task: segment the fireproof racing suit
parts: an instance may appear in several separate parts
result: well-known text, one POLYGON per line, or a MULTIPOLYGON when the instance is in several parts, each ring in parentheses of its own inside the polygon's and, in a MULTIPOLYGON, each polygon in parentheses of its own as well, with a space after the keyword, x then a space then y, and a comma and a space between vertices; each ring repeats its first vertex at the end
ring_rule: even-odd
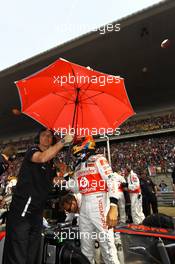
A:
POLYGON ((141 224, 145 217, 143 213, 142 206, 142 198, 140 184, 139 178, 137 177, 137 173, 136 175, 131 169, 131 171, 127 178, 128 186, 128 191, 130 196, 131 204, 131 213, 134 225, 135 224, 141 224))
POLYGON ((125 204, 125 199, 123 191, 123 184, 127 183, 126 182, 125 178, 121 175, 115 172, 114 171, 114 176, 118 192, 118 203, 120 219, 120 223, 126 223, 126 219, 125 204))
POLYGON ((108 229, 106 222, 106 216, 109 210, 110 204, 116 202, 118 199, 118 193, 116 183, 111 168, 109 164, 104 156, 98 154, 90 156, 86 161, 81 163, 76 167, 75 172, 74 178, 70 179, 67 183, 68 188, 75 192, 80 192, 82 195, 82 201, 80 211, 80 229, 81 249, 83 254, 89 259, 90 263, 94 263, 94 242, 98 239, 101 248, 102 254, 103 259, 106 264, 120 264, 118 257, 116 248, 114 242, 114 234, 113 229, 108 229))

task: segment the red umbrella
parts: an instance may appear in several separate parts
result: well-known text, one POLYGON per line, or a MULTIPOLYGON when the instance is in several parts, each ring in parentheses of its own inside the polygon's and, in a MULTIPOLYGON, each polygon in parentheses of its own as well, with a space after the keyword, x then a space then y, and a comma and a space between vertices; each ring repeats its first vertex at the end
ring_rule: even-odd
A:
POLYGON ((106 130, 111 128, 110 133, 134 113, 126 92, 123 78, 102 73, 70 62, 60 58, 47 67, 24 79, 17 81, 16 83, 21 100, 22 112, 31 117, 43 125, 56 131, 64 129, 64 132, 68 132, 71 127, 76 128, 77 135, 99 133, 101 129, 106 130))

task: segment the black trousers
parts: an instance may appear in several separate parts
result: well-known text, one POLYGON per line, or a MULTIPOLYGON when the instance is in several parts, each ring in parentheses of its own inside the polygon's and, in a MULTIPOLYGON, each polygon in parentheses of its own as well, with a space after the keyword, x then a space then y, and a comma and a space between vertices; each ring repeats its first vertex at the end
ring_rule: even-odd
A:
POLYGON ((3 264, 38 264, 38 257, 40 250, 41 237, 42 227, 42 215, 32 214, 27 213, 25 217, 23 217, 18 213, 14 211, 16 210, 11 209, 7 217, 6 230, 6 237, 4 247, 3 260, 3 264))
POLYGON ((143 212, 145 216, 146 217, 151 214, 151 210, 152 208, 152 212, 155 214, 158 213, 158 209, 157 198, 155 194, 149 194, 151 195, 143 196, 142 198, 142 202, 143 212))

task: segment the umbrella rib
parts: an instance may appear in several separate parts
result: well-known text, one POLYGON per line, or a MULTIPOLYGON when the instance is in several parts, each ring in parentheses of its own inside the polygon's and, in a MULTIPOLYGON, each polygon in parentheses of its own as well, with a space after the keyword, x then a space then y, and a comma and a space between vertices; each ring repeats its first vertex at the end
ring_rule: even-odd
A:
POLYGON ((92 96, 86 98, 80 101, 82 102, 86 100, 90 99, 99 95, 103 94, 105 92, 100 92, 92 96))
MULTIPOLYGON (((74 102, 74 100, 70 98, 68 98, 62 95, 58 94, 54 92, 52 92, 54 95, 59 96, 67 100, 74 102)), ((71 94, 71 96, 72 96, 72 95, 71 94)))
MULTIPOLYGON (((90 86, 92 84, 88 84, 87 88, 83 90, 83 92, 81 94, 80 101, 81 99, 81 98, 86 92, 90 86)), ((83 86, 83 85, 82 84, 82 86, 83 86)), ((82 88, 82 87, 81 86, 81 88, 82 88)))
MULTIPOLYGON (((66 82, 66 84, 70 86, 72 88, 73 87, 74 88, 70 83, 66 82)), ((63 85, 60 86, 64 87, 65 91, 68 91, 66 87, 63 85)))
MULTIPOLYGON (((62 87, 65 89, 63 90, 72 96, 70 97, 74 96, 68 92, 71 90, 64 88, 66 87, 62 85, 62 87)), ((70 85, 71 88, 75 88, 73 86, 68 83, 66 84, 70 85)))
MULTIPOLYGON (((82 95, 86 92, 91 84, 89 83, 86 89, 84 89, 84 93, 82 95)), ((82 87, 87 83, 85 83, 79 88, 82 89, 82 87)))
POLYGON ((83 109, 82 104, 80 101, 80 107, 81 111, 82 115, 81 113, 82 121, 82 128, 83 126, 83 112, 82 107, 83 109))
POLYGON ((75 132, 75 137, 77 134, 77 129, 78 115, 78 106, 77 109, 75 120, 75 127, 76 131, 75 132))
MULTIPOLYGON (((76 77, 72 64, 71 66, 72 72, 75 78, 76 78, 76 77)), ((78 84, 76 88, 75 83, 74 81, 74 86, 73 86, 75 90, 76 90, 76 89, 78 86, 78 84)), ((77 85, 77 82, 76 83, 77 85)))
MULTIPOLYGON (((71 89, 73 87, 76 93, 76 89, 75 86, 73 86, 68 83, 66 84, 70 85, 71 89)), ((66 90, 66 89, 64 85, 63 87, 65 88, 65 91, 69 93, 68 91, 70 90, 66 90)), ((73 96, 73 94, 69 94, 71 95, 72 98, 73 96)), ((74 98, 73 101, 74 103, 74 98)))
MULTIPOLYGON (((83 104, 90 105, 98 105, 98 104, 94 102, 95 103, 91 102, 92 103, 88 102, 84 103, 83 101, 83 104)), ((82 103, 81 101, 80 103, 82 103)))

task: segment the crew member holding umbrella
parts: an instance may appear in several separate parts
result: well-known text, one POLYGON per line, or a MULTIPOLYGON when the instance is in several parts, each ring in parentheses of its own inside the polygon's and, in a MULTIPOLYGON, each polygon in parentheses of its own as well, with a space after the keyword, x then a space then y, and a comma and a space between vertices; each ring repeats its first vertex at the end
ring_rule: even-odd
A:
POLYGON ((45 128, 43 128, 36 137, 36 145, 29 148, 26 153, 20 170, 18 180, 11 204, 6 227, 6 236, 3 259, 3 264, 32 264, 37 263, 37 258, 40 246, 41 237, 42 221, 43 221, 42 216, 46 200, 47 200, 48 194, 52 186, 52 181, 56 173, 53 163, 53 159, 66 143, 70 143, 72 140, 72 135, 66 135, 63 139, 56 143, 54 141, 54 137, 53 132, 45 128))

